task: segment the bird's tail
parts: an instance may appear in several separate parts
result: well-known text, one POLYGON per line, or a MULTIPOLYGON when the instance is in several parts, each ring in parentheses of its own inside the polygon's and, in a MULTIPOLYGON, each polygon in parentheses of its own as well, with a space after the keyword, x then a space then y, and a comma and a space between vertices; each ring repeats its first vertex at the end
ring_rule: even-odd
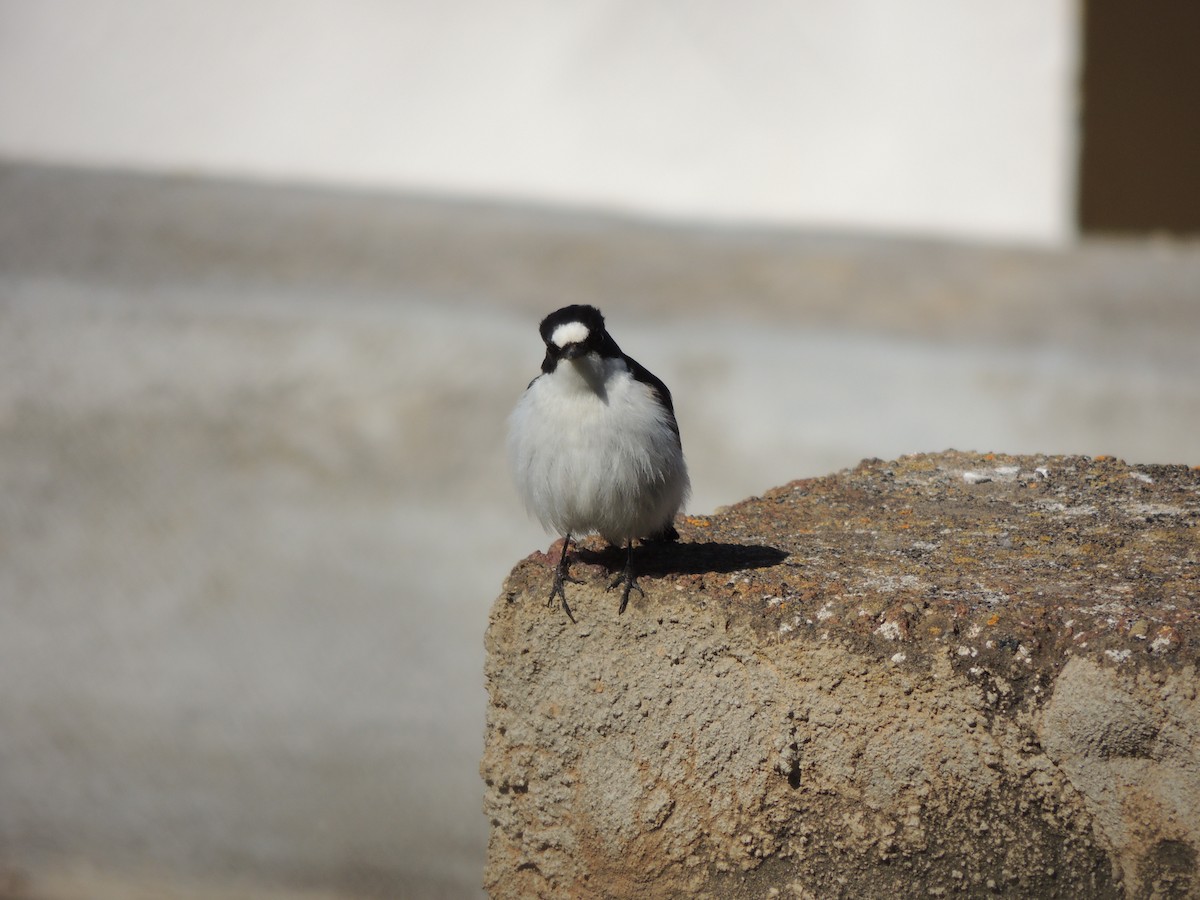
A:
POLYGON ((671 542, 679 540, 679 534, 672 521, 668 521, 663 528, 653 534, 642 539, 642 543, 663 542, 671 542))

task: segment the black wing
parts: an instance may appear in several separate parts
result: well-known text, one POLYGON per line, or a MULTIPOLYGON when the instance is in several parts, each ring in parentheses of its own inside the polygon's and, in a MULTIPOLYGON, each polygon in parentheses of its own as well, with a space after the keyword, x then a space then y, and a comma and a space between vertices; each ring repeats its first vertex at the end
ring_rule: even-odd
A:
POLYGON ((664 382, 631 357, 622 353, 622 357, 629 368, 634 379, 648 386, 652 391, 660 404, 668 414, 669 425, 679 441, 680 435, 674 409, 671 394, 664 382))

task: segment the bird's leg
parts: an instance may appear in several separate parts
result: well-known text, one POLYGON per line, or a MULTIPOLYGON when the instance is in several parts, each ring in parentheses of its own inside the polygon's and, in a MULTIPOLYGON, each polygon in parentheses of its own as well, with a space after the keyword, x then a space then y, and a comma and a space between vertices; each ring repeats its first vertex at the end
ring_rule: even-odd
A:
POLYGON ((577 579, 571 578, 568 573, 567 553, 572 536, 568 533, 564 538, 562 554, 555 570, 555 575, 547 606, 552 607, 556 598, 560 598, 562 607, 570 620, 575 623, 574 617, 566 599, 564 586, 564 582, 580 583, 577 579))
POLYGON ((628 550, 625 568, 609 585, 607 589, 611 590, 619 585, 623 584, 624 588, 618 614, 622 614, 626 608, 631 590, 635 589, 644 597, 644 590, 637 584, 636 577, 633 571, 633 538, 628 540, 628 550))

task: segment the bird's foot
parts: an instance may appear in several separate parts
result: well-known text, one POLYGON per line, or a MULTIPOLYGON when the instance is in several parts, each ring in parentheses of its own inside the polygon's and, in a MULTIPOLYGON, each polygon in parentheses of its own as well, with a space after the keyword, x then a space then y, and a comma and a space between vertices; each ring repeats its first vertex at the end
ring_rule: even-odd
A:
POLYGON ((560 600, 562 608, 570 620, 575 623, 575 619, 566 599, 564 583, 582 584, 581 580, 569 576, 566 563, 565 547, 564 554, 556 569, 551 591, 547 603, 547 607, 554 607, 556 598, 560 600))
POLYGON ((550 588, 550 599, 546 600, 546 607, 552 607, 556 598, 563 601, 563 611, 571 621, 575 623, 575 617, 571 613, 571 607, 566 604, 566 591, 562 586, 567 582, 574 584, 583 584, 578 578, 572 578, 568 573, 569 564, 566 560, 566 552, 571 545, 571 535, 567 534, 563 540, 563 554, 558 559, 558 565, 554 566, 554 582, 550 588))
POLYGON ((624 588, 622 592, 621 602, 619 607, 618 614, 623 614, 627 606, 631 591, 636 590, 641 596, 645 597, 645 592, 638 584, 635 576, 630 568, 626 568, 615 577, 610 583, 606 589, 610 591, 623 584, 624 588))

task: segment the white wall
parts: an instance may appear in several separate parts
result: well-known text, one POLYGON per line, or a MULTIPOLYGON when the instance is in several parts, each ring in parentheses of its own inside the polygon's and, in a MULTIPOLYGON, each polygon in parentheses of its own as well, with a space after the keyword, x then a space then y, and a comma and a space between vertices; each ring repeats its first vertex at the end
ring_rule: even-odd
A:
POLYGON ((517 198, 723 220, 740 219, 1048 242, 1073 236, 1078 0, 842 0, 764 0, 751 4, 697 0, 636 3, 619 0, 178 0, 0 0, 0 155, 94 164, 301 179, 517 198))

